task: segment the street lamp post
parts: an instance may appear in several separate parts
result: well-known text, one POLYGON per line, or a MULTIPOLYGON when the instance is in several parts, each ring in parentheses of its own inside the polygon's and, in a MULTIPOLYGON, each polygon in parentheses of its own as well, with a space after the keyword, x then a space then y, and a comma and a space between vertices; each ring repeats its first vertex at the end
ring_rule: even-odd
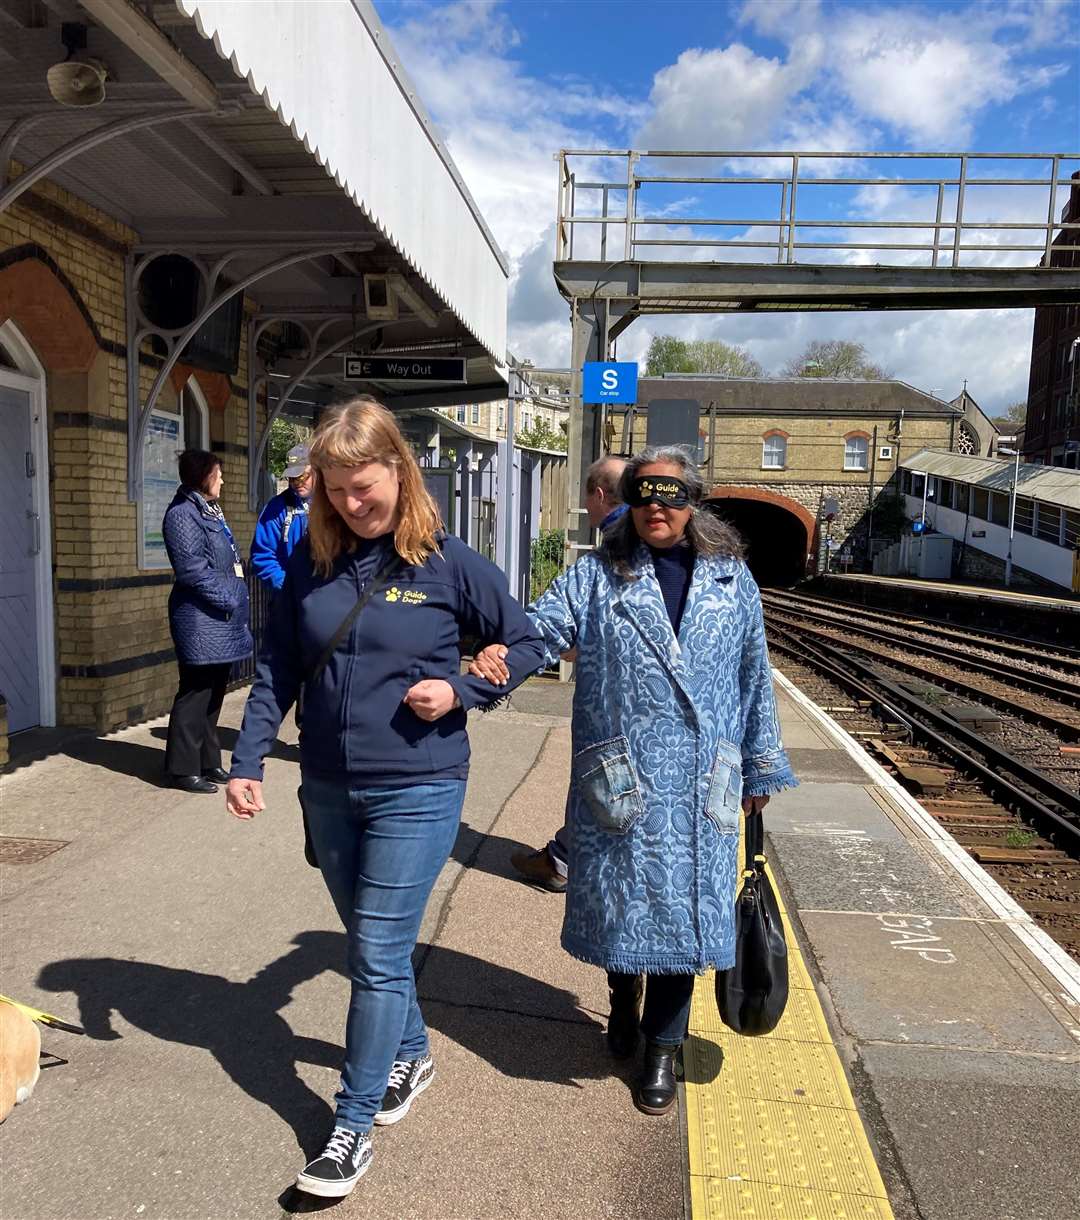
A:
MULTIPOLYGON (((1008 545, 1004 581, 1006 588, 1011 585, 1013 561, 1013 550, 1015 531, 1015 516, 1020 452, 1019 448, 1010 449, 1002 448, 999 443, 998 453, 1014 457, 1014 473, 1012 483, 1010 499, 1008 545)), ((1016 441, 1015 437, 1009 439, 1016 441)))
POLYGON ((925 532, 927 502, 929 491, 929 483, 930 475, 924 471, 924 490, 921 517, 921 522, 925 532))

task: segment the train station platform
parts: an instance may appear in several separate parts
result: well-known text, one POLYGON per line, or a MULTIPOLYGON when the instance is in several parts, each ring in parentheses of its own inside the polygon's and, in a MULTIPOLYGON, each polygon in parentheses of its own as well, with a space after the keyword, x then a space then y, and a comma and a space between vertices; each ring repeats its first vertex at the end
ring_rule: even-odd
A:
POLYGON ((862 574, 831 574, 818 578, 826 587, 841 588, 846 586, 873 585, 910 589, 953 597, 981 600, 988 599, 1000 599, 1012 603, 1029 603, 1040 608, 1058 609, 1080 615, 1080 596, 1046 594, 1028 590, 1015 590, 993 585, 986 585, 862 574))
POLYGON ((968 626, 1075 649, 1080 636, 1080 596, 1056 596, 995 586, 899 577, 833 573, 814 578, 810 585, 813 590, 836 599, 943 621, 959 626, 968 626))
MULTIPOLYGON (((557 945, 563 900, 517 882, 507 859, 518 843, 540 844, 560 823, 569 761, 569 688, 536 680, 515 694, 511 708, 473 721, 474 768, 460 837, 427 912, 415 963, 439 1077, 405 1123, 377 1132, 373 1168, 336 1214, 378 1219, 485 1220, 496 1217, 681 1218, 1036 1220, 1073 1216, 1080 1127, 1080 972, 856 745, 780 677, 785 738, 803 785, 775 799, 766 812, 774 877, 784 903, 792 956, 792 996, 781 1026, 766 1039, 737 1038, 719 1025, 708 977, 697 985, 678 1110, 660 1120, 638 1114, 629 1097, 634 1068, 611 1064, 603 1047, 607 992, 601 972, 570 959, 557 945)), ((4 1124, 0 1214, 21 1220, 191 1220, 280 1216, 325 1206, 290 1189, 295 1170, 328 1129, 347 997, 343 939, 318 875, 303 863, 296 797, 296 750, 288 734, 267 763, 268 811, 249 825, 226 817, 220 799, 158 790, 163 721, 102 737, 82 736, 0 780, 3 835, 25 840, 22 863, 2 864, 3 992, 87 1026, 87 1039, 45 1029, 44 1047, 67 1061, 43 1071, 36 1095, 4 1124)), ((231 695, 222 724, 237 727, 243 696, 231 695)))

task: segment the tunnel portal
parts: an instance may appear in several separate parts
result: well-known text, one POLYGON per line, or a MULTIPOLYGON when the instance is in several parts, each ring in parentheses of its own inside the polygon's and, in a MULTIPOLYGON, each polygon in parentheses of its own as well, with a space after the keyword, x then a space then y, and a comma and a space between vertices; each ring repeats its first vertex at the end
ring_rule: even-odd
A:
POLYGON ((811 542, 806 524, 799 515, 794 504, 789 508, 773 500, 763 500, 719 495, 705 501, 705 506, 733 526, 742 536, 746 545, 749 566, 758 584, 763 587, 789 587, 806 574, 806 562, 811 542))

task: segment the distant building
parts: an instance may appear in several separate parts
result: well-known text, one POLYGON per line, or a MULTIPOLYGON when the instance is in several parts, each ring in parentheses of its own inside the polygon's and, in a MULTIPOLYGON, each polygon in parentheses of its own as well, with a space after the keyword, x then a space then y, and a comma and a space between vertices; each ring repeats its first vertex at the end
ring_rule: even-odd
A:
MULTIPOLYGON (((1080 305, 1041 306, 1035 309, 1023 456, 1027 462, 1076 468, 1080 465, 1080 305)), ((1050 261, 1052 266, 1080 267, 1080 250, 1065 250, 1062 246, 1080 246, 1080 229, 1065 229, 1054 240, 1050 261)), ((1060 214, 1063 222, 1080 222, 1080 175, 1080 171, 1071 175, 1077 184, 1071 188, 1069 200, 1060 214)))
MULTIPOLYGON (((559 379, 525 370, 525 377, 531 391, 527 397, 516 401, 515 437, 530 430, 539 422, 544 422, 556 435, 565 435, 569 414, 569 376, 564 386, 559 379)), ((442 408, 442 413, 458 424, 469 428, 471 432, 491 441, 506 440, 507 403, 504 399, 490 402, 442 408)))
MULTIPOLYGON (((981 457, 994 457, 1000 431, 965 388, 950 404, 963 412, 963 417, 957 428, 952 448, 954 452, 968 456, 981 457)), ((1010 435, 1017 435, 1018 430, 1014 430, 1010 435)))
POLYGON ((901 458, 925 448, 987 452, 997 431, 966 393, 951 403, 896 380, 730 378, 700 375, 673 375, 639 380, 638 403, 631 411, 612 415, 608 449, 627 454, 643 446, 649 436, 696 445, 710 491, 710 505, 739 528, 749 544, 751 565, 761 583, 787 583, 826 565, 865 568, 874 552, 895 537, 900 523, 896 509, 896 474, 901 458), (667 411, 663 399, 697 403, 697 413, 672 406, 668 432, 677 425, 687 430, 687 436, 667 435, 661 418, 667 411))

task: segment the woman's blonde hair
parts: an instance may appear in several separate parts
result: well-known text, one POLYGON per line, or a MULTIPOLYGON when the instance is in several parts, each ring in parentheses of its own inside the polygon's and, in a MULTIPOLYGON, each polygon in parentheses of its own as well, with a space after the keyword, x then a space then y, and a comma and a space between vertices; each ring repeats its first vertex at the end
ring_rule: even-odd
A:
POLYGON ((333 409, 319 423, 310 446, 309 462, 316 474, 309 512, 310 547, 316 571, 323 576, 329 576, 339 555, 355 550, 358 539, 331 503, 325 489, 323 473, 330 466, 355 467, 372 461, 395 467, 399 482, 398 519, 394 532, 394 545, 398 554, 409 564, 422 564, 438 548, 436 535, 442 524, 435 502, 425 487, 421 471, 390 410, 366 394, 333 409))

